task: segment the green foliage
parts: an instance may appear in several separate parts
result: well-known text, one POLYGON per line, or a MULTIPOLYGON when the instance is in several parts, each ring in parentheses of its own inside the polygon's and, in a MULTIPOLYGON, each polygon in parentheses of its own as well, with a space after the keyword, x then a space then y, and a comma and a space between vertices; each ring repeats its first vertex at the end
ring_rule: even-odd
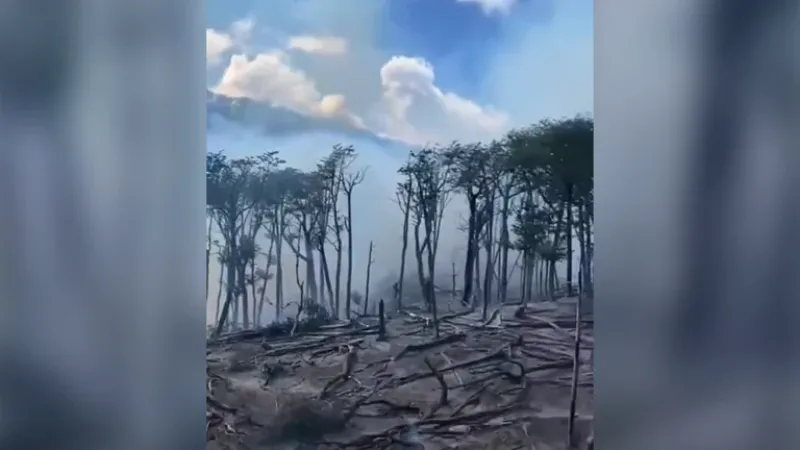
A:
POLYGON ((572 207, 585 206, 593 215, 593 119, 584 115, 559 120, 545 119, 531 126, 510 132, 505 142, 509 167, 524 186, 526 198, 517 214, 512 229, 517 237, 516 247, 529 251, 538 252, 543 259, 550 260, 562 259, 565 255, 564 251, 547 237, 553 230, 554 225, 563 209, 561 205, 569 203, 572 207))

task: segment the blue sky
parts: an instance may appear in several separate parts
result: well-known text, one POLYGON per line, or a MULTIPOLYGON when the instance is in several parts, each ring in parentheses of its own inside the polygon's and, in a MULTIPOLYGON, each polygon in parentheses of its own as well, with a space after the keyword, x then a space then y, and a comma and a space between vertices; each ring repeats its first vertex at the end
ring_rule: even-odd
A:
MULTIPOLYGON (((593 12, 591 0, 481 0, 486 4, 507 4, 509 9, 489 11, 481 7, 481 1, 435 0, 308 0, 242 1, 209 0, 206 9, 208 27, 221 32, 229 31, 233 23, 249 18, 254 24, 246 43, 231 52, 240 51, 252 56, 260 51, 282 48, 292 36, 337 36, 348 40, 350 57, 346 64, 360 66, 357 81, 364 77, 378 84, 380 66, 394 56, 422 58, 434 68, 436 86, 445 92, 451 92, 482 105, 491 106, 510 115, 508 126, 516 126, 534 121, 548 115, 558 116, 592 111, 592 83, 593 12)), ((322 72, 315 81, 323 85, 334 78, 348 75, 330 58, 313 60, 309 55, 293 54, 294 64, 307 73, 322 72)), ((209 71, 209 85, 214 87, 225 68, 223 63, 209 71)))
MULTIPOLYGON (((360 286, 370 239, 376 244, 373 280, 394 272, 399 264, 401 214, 392 202, 397 168, 404 162, 408 147, 432 142, 485 141, 501 137, 507 130, 550 117, 560 117, 593 112, 593 12, 591 0, 212 0, 206 2, 207 26, 207 76, 209 89, 226 97, 247 97, 262 107, 257 120, 286 125, 286 129, 274 134, 254 123, 233 123, 210 113, 207 147, 210 151, 224 149, 231 155, 253 154, 277 148, 290 165, 309 169, 337 143, 352 144, 360 154, 358 164, 369 168, 365 181, 355 194, 354 232, 358 239, 354 246, 355 284, 360 286)), ((454 200, 445 219, 440 254, 441 263, 449 272, 451 260, 459 260, 464 238, 457 229, 464 209, 454 200)))

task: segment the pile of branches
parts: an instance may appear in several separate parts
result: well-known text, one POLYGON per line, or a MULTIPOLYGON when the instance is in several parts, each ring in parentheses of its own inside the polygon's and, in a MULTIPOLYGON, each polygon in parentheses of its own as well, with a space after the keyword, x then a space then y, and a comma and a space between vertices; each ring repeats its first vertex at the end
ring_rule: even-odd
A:
MULTIPOLYGON (((482 323, 466 322, 460 313, 440 317, 441 337, 430 336, 423 342, 405 345, 386 358, 372 361, 360 361, 359 353, 367 335, 381 334, 382 323, 377 326, 355 323, 321 325, 300 340, 270 339, 259 357, 272 361, 285 355, 300 354, 297 364, 312 364, 315 358, 340 355, 343 369, 314 394, 284 396, 275 402, 276 415, 257 426, 268 441, 274 443, 285 441, 304 442, 311 448, 337 450, 361 450, 403 448, 424 448, 422 441, 452 441, 455 449, 468 436, 498 433, 502 430, 523 429, 534 419, 530 396, 533 385, 542 383, 572 386, 572 402, 569 420, 570 444, 574 445, 575 400, 579 372, 580 324, 591 326, 591 321, 563 318, 550 319, 530 314, 521 307, 512 318, 501 319, 498 311, 482 323), (330 440, 325 437, 344 437, 351 421, 356 417, 387 418, 392 419, 386 429, 379 432, 362 432, 352 440, 330 440), (438 386, 438 399, 430 404, 417 404, 398 388, 422 380, 435 380, 438 386), (469 360, 449 361, 446 351, 459 346, 469 352, 469 360), (397 371, 398 362, 412 359, 423 370, 397 371), (484 398, 487 394, 501 400, 486 404, 484 398), (574 367, 572 379, 559 373, 574 367), (449 383, 444 374, 452 375, 449 383)), ((431 334, 430 317, 409 313, 404 323, 421 326, 409 332, 397 331, 389 340, 403 336, 431 334)), ((240 417, 216 426, 228 435, 237 433, 236 424, 250 419, 240 417)), ((237 416, 236 412, 226 411, 224 406, 213 409, 209 416, 237 416)), ((581 386, 592 386, 590 373, 582 375, 581 386)))

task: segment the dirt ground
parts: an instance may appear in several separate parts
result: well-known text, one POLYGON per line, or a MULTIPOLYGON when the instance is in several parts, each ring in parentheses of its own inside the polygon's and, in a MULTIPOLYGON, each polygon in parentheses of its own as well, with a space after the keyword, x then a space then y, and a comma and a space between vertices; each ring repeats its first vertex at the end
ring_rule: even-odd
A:
MULTIPOLYGON (((523 313, 517 305, 495 309, 488 321, 483 321, 480 312, 440 313, 440 337, 436 339, 430 317, 420 312, 404 313, 386 321, 386 336, 379 336, 377 318, 362 318, 349 323, 333 324, 314 332, 268 339, 253 332, 225 337, 208 345, 207 444, 208 449, 490 449, 566 449, 573 368, 575 321, 574 304, 540 303, 527 305, 523 313)), ((593 427, 592 318, 585 316, 581 323, 581 352, 575 426, 576 441, 582 449, 593 427)))

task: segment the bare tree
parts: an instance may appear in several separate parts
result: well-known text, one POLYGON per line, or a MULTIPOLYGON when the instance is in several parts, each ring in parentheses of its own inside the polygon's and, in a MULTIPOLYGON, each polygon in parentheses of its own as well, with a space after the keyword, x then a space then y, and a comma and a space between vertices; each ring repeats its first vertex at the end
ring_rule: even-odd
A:
POLYGON ((457 279, 456 264, 454 260, 451 264, 451 297, 449 307, 449 309, 452 309, 452 306, 455 301, 457 294, 457 285, 456 287, 457 279))
POLYGON ((227 271, 226 297, 214 334, 220 334, 225 328, 232 303, 236 303, 237 279, 238 267, 241 263, 238 242, 240 231, 247 213, 253 206, 251 200, 245 193, 250 184, 252 171, 257 162, 254 158, 247 158, 235 160, 230 160, 221 152, 207 154, 207 171, 206 175, 207 187, 207 206, 214 212, 213 216, 223 238, 226 253, 227 271))
POLYGON ((327 198, 329 202, 331 215, 330 230, 334 236, 329 240, 336 253, 334 297, 334 317, 339 317, 341 309, 341 285, 343 250, 342 232, 344 227, 343 218, 340 214, 339 202, 341 191, 340 175, 344 170, 349 160, 350 156, 354 151, 352 147, 345 147, 338 144, 333 147, 331 153, 318 164, 318 172, 324 181, 327 192, 327 198))
POLYGON ((266 236, 270 242, 268 250, 265 254, 266 260, 266 265, 263 271, 257 269, 255 276, 262 281, 262 285, 258 289, 259 297, 258 308, 255 317, 256 323, 261 324, 264 307, 266 300, 266 294, 268 283, 274 276, 270 271, 277 259, 273 252, 277 244, 282 244, 283 237, 277 238, 277 222, 272 218, 272 222, 268 229, 266 236))
POLYGON ((500 200, 499 249, 500 253, 499 262, 498 298, 500 303, 504 303, 508 297, 509 269, 509 252, 512 246, 509 220, 512 213, 514 199, 523 192, 521 181, 517 175, 513 162, 510 157, 510 151, 508 145, 504 143, 502 147, 502 152, 498 157, 498 162, 500 173, 497 180, 497 189, 500 200))
POLYGON ((409 175, 412 181, 413 193, 411 206, 415 219, 415 249, 421 288, 429 309, 432 313, 437 337, 439 333, 438 315, 435 288, 435 264, 437 249, 437 239, 440 234, 441 218, 447 202, 447 194, 449 187, 449 167, 444 163, 440 150, 433 148, 427 148, 411 154, 411 161, 400 170, 402 174, 409 175), (420 244, 420 227, 424 225, 424 237, 420 244), (427 275, 423 266, 423 254, 427 263, 427 275))
MULTIPOLYGON (((320 239, 324 239, 325 233, 320 231, 320 222, 324 220, 323 214, 325 205, 323 188, 320 177, 315 173, 307 174, 295 170, 290 174, 286 174, 287 182, 292 181, 290 210, 292 219, 284 240, 294 255, 302 260, 305 266, 305 288, 310 298, 316 302, 317 286, 314 251, 320 239)), ((325 253, 320 252, 321 256, 325 253)))
MULTIPOLYGON (((560 262, 566 259, 567 295, 572 294, 574 244, 579 248, 578 281, 581 295, 592 295, 593 223, 593 120, 578 116, 571 119, 547 120, 509 133, 502 143, 454 144, 411 152, 408 163, 400 170, 404 178, 398 186, 396 200, 404 216, 400 276, 393 288, 398 310, 403 307, 409 233, 413 233, 419 283, 426 303, 438 325, 435 284, 436 263, 443 216, 452 192, 464 195, 469 213, 464 225, 467 241, 461 300, 468 305, 482 297, 484 314, 495 297, 503 302, 508 298, 509 280, 520 263, 520 285, 524 302, 538 291, 552 297, 560 291, 560 262), (509 267, 511 250, 517 252, 516 261, 509 267)), ((349 170, 356 157, 353 147, 337 145, 311 174, 280 167, 283 163, 273 151, 254 157, 228 159, 222 152, 207 154, 207 193, 206 298, 209 292, 211 255, 218 255, 220 268, 215 316, 217 335, 231 323, 238 327, 240 311, 243 325, 260 324, 268 284, 275 266, 275 314, 279 318, 284 307, 282 262, 284 244, 293 251, 299 271, 299 261, 304 262, 303 298, 328 300, 331 316, 340 314, 344 242, 343 230, 347 232, 347 273, 344 313, 350 315, 355 296, 352 287, 353 259, 353 189, 364 180, 365 170, 349 170), (336 252, 335 275, 331 276, 328 264, 331 246, 336 252), (221 236, 220 241, 211 241, 212 230, 221 236)), ((367 276, 371 278, 373 247, 371 243, 367 276)), ((451 286, 451 304, 458 291, 451 286)), ((455 266, 450 279, 455 284, 455 266)))
POLYGON ((492 164, 492 153, 499 146, 495 144, 489 147, 479 143, 467 144, 453 143, 445 150, 444 154, 447 164, 453 169, 453 186, 465 196, 468 208, 467 229, 467 247, 466 251, 462 302, 465 306, 470 305, 475 277, 475 266, 481 232, 483 226, 481 206, 482 199, 486 198, 487 192, 492 186, 487 182, 487 178, 494 176, 492 164))
POLYGON ((486 224, 486 230, 484 240, 484 248, 486 255, 486 262, 484 275, 483 300, 483 307, 482 312, 483 320, 488 320, 488 310, 492 295, 492 285, 494 272, 493 255, 493 244, 494 234, 493 234, 495 210, 495 190, 490 188, 487 192, 487 198, 483 213, 486 217, 482 219, 486 224))
POLYGON ((225 249, 220 247, 219 243, 216 239, 214 242, 218 249, 216 253, 218 263, 220 267, 220 271, 219 275, 216 302, 215 316, 214 323, 218 323, 220 316, 221 298, 224 288, 224 278, 225 268, 227 264, 225 253, 225 249))
POLYGON ((353 191, 355 187, 363 182, 366 174, 366 168, 362 168, 352 171, 348 170, 355 159, 356 155, 352 147, 348 147, 343 157, 342 168, 339 173, 339 180, 341 189, 344 194, 346 203, 346 216, 344 223, 348 241, 348 249, 347 253, 348 263, 346 279, 346 288, 345 317, 350 320, 353 264, 353 250, 352 197, 353 191))
POLYGON ((396 192, 396 202, 403 214, 403 220, 402 243, 399 279, 396 284, 395 295, 397 304, 396 307, 398 311, 402 310, 403 292, 408 244, 409 223, 411 208, 412 186, 412 179, 410 175, 406 175, 406 179, 401 183, 398 184, 396 192))

